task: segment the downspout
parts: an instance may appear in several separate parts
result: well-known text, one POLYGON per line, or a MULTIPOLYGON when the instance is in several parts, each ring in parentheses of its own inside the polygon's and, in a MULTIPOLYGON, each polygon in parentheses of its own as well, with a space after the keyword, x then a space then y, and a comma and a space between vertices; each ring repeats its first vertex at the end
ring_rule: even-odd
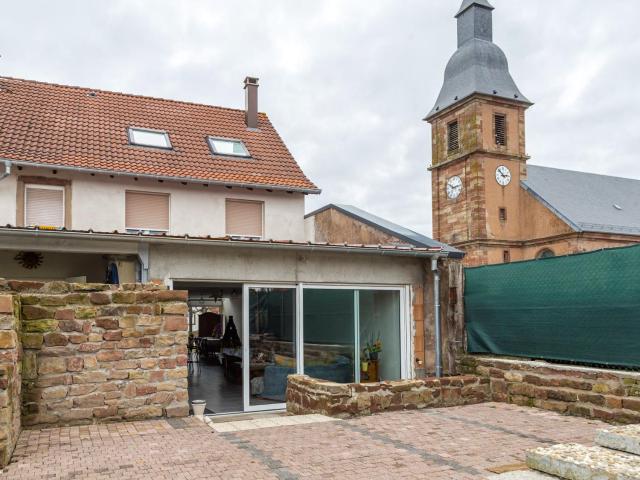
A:
POLYGON ((147 283, 149 280, 149 244, 145 242, 138 245, 138 255, 140 267, 141 268, 139 281, 142 283, 147 283))
POLYGON ((441 326, 440 313, 441 309, 440 300, 440 274, 438 270, 438 257, 431 259, 431 267, 433 274, 433 289, 434 311, 435 356, 435 373, 437 378, 441 378, 443 371, 441 342, 442 344, 441 333, 441 326))
POLYGON ((11 173, 11 161, 7 160, 4 161, 5 168, 5 172, 1 174, 0 175, 0 181, 4 179, 10 175, 11 173))

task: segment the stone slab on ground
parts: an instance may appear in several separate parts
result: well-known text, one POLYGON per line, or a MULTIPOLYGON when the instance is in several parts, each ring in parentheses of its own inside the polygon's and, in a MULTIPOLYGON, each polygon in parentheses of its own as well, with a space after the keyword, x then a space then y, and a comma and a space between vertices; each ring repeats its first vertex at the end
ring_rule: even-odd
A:
POLYGON ((573 480, 640 480, 640 457, 597 446, 589 447, 577 444, 562 444, 549 447, 543 447, 527 452, 527 464, 530 468, 566 479, 573 480))
POLYGON ((288 416, 276 416, 219 423, 212 421, 208 418, 205 418, 205 422, 215 431, 219 433, 235 432, 265 428, 269 428, 299 425, 305 425, 315 423, 338 421, 338 419, 318 414, 312 414, 310 415, 288 416))
POLYGON ((548 475, 543 473, 530 470, 524 470, 522 471, 518 471, 510 472, 502 474, 494 475, 487 477, 486 480, 550 480, 557 479, 557 477, 548 475))
POLYGON ((596 431, 595 443, 603 447, 630 453, 636 455, 640 455, 640 425, 627 425, 629 426, 617 427, 596 431))

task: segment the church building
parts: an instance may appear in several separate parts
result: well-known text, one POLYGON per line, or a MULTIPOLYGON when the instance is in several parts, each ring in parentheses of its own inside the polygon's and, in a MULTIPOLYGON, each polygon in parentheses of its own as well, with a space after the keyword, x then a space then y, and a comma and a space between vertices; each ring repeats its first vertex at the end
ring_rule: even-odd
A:
POLYGON ((435 105, 425 119, 432 125, 432 156, 433 238, 466 252, 465 265, 472 266, 535 259, 640 243, 640 181, 636 180, 530 165, 526 149, 525 115, 532 103, 518 88, 510 73, 505 53, 493 42, 492 14, 494 9, 488 0, 464 0, 456 16, 458 24, 458 48, 446 66, 444 83, 435 105))

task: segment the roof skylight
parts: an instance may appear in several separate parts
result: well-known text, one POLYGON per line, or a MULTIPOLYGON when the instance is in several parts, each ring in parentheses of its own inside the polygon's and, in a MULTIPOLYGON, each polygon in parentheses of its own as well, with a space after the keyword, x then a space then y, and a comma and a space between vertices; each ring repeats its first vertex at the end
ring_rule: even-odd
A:
POLYGON ((157 148, 170 149, 172 148, 168 133, 164 131, 130 127, 128 131, 130 143, 134 145, 144 146, 157 148))
POLYGON ((250 155, 246 147, 242 141, 238 140, 212 137, 208 137, 208 141, 214 154, 243 157, 249 157, 250 155))

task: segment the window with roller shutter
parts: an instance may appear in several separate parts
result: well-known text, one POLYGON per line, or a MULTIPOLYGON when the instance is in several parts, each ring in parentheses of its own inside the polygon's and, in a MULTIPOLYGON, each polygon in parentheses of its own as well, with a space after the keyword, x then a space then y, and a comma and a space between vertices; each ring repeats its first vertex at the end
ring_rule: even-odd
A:
POLYGON ((25 226, 33 226, 61 228, 65 226, 65 189, 61 186, 40 185, 34 184, 27 184, 25 187, 25 195, 24 222, 25 226))
POLYGON ((132 231, 167 232, 170 226, 170 198, 168 194, 148 192, 142 192, 126 191, 125 196, 125 218, 126 230, 132 231))
POLYGON ((226 234, 230 236, 254 237, 263 238, 263 202, 250 201, 244 200, 226 199, 226 234))

